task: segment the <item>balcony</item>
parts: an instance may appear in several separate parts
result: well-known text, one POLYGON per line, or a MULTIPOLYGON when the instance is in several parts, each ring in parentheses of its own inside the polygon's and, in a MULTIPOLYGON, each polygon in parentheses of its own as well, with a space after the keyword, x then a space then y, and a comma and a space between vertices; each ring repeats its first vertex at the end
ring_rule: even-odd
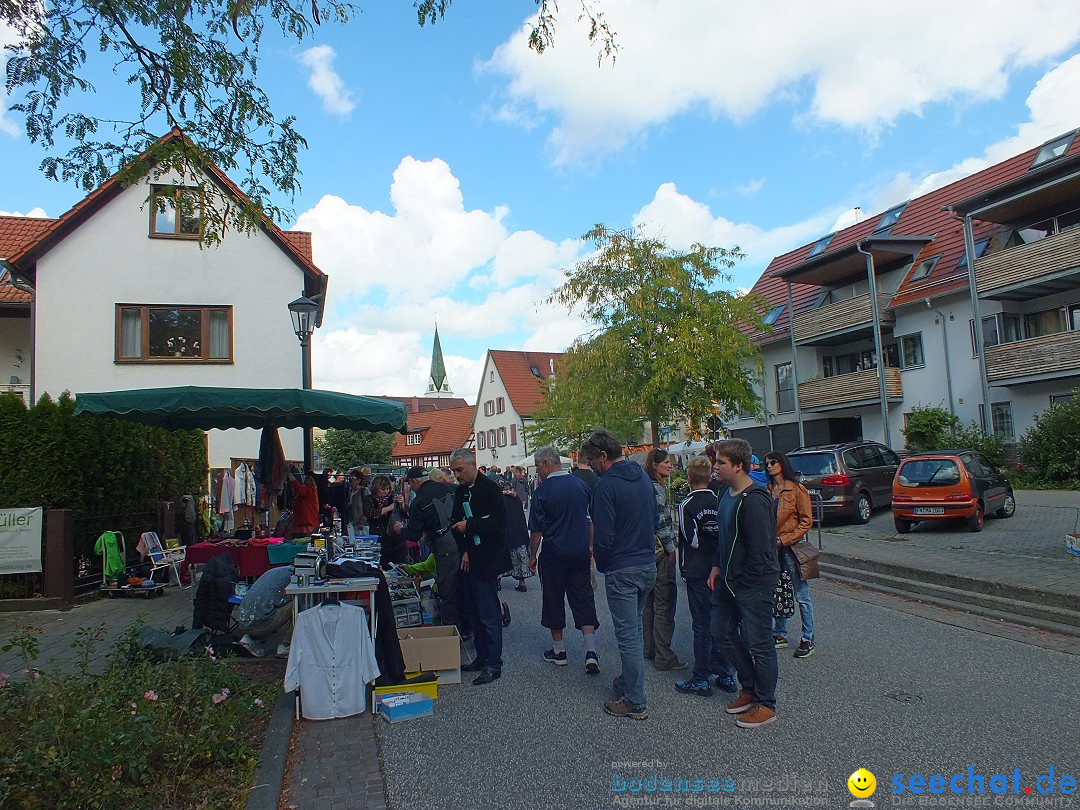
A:
MULTIPOLYGON (((824 306, 797 316, 793 324, 795 343, 803 345, 839 345, 872 335, 873 321, 870 293, 866 293, 853 298, 824 306)), ((895 322, 895 316, 888 307, 891 298, 890 294, 878 294, 878 309, 882 327, 891 329, 895 322)))
POLYGON ((23 400, 24 404, 28 407, 32 404, 30 401, 30 388, 29 384, 0 384, 0 394, 5 393, 13 393, 19 395, 23 400))
MULTIPOLYGON (((878 404, 880 395, 877 369, 867 370, 805 381, 798 384, 799 403, 802 410, 817 411, 878 404)), ((886 393, 888 401, 897 401, 903 398, 900 370, 895 368, 885 368, 886 393)))
POLYGON ((981 257, 976 262, 976 287, 980 297, 998 300, 1024 301, 1080 287, 1080 228, 1074 228, 1031 243, 1017 246, 981 257))
POLYGON ((985 348, 985 357, 988 382, 993 385, 1014 385, 1080 375, 1080 332, 1070 331, 985 348))

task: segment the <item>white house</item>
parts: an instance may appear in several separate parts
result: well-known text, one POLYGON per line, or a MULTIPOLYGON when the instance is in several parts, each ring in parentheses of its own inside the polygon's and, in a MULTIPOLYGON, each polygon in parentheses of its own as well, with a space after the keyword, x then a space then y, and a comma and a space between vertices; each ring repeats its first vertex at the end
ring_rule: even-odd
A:
POLYGON ((557 364, 563 355, 559 353, 489 350, 486 356, 472 424, 475 437, 475 450, 478 465, 506 467, 536 449, 527 446, 523 434, 524 427, 535 424, 533 416, 545 400, 544 383, 555 376, 557 364))
MULTIPOLYGON (((183 216, 173 196, 183 191, 156 190, 159 185, 184 185, 180 177, 152 176, 124 189, 114 176, 58 219, 0 218, 0 253, 18 286, 0 287, 0 319, 0 382, 24 389, 31 402, 48 392, 54 399, 66 390, 75 393, 190 385, 238 387, 301 387, 301 346, 291 326, 287 304, 302 293, 324 307, 327 278, 312 262, 310 233, 284 232, 271 222, 249 235, 230 233, 216 246, 201 246, 199 216, 183 216), (147 201, 153 192, 164 209, 147 201)), ((230 430, 208 432, 210 467, 231 467, 231 459, 257 457, 259 432, 230 430)), ((281 431, 287 458, 302 458, 302 432, 281 431)), ((229 195, 243 194, 221 171, 211 167, 207 178, 229 195)), ((185 137, 175 128, 162 141, 185 137)))
POLYGON ((758 384, 767 415, 737 414, 727 422, 732 433, 765 450, 868 438, 903 448, 905 420, 916 406, 941 407, 965 422, 980 421, 1009 444, 1019 438, 1039 414, 1080 387, 1080 140, 1075 129, 1046 143, 775 258, 752 289, 773 307, 765 318, 774 331, 757 335, 766 372, 758 384))

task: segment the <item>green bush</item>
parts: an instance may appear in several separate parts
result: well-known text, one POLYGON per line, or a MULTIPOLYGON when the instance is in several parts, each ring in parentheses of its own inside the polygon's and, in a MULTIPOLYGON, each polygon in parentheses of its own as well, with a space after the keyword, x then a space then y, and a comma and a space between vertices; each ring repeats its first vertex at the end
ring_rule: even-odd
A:
MULTIPOLYGON (((0 676, 0 722, 5 730, 5 744, 0 747, 0 807, 37 808, 112 808, 117 807, 242 808, 253 779, 263 735, 280 681, 254 677, 208 655, 192 656, 165 664, 127 656, 130 638, 118 646, 111 666, 99 677, 86 672, 101 631, 83 629, 74 643, 81 666, 78 675, 52 676, 32 669, 24 680, 5 683, 7 676, 0 676)), ((34 631, 23 628, 9 644, 19 648, 28 663, 36 656, 34 631)))
POLYGON ((669 479, 669 484, 670 500, 672 507, 675 507, 688 495, 690 487, 685 470, 673 469, 669 479))
POLYGON ((908 416, 905 426, 902 430, 909 452, 923 452, 953 446, 953 436, 960 428, 959 419, 953 414, 941 408, 926 406, 916 406, 908 416))
POLYGON ((1019 453, 1021 461, 1028 472, 1051 482, 1066 482, 1080 480, 1080 393, 1065 403, 1051 405, 1047 410, 1036 416, 1033 426, 1019 440, 1019 453))
POLYGON ((204 438, 201 431, 170 431, 115 419, 88 415, 74 416, 74 400, 65 392, 56 403, 45 395, 29 410, 18 396, 0 394, 0 507, 35 506, 72 509, 78 512, 95 511, 121 512, 158 501, 177 500, 184 494, 204 491, 207 471, 204 438))
POLYGON ((995 435, 985 433, 977 422, 973 421, 966 427, 959 428, 956 432, 955 441, 956 448, 973 449, 978 452, 983 461, 995 468, 1000 470, 1004 465, 1004 441, 995 435))

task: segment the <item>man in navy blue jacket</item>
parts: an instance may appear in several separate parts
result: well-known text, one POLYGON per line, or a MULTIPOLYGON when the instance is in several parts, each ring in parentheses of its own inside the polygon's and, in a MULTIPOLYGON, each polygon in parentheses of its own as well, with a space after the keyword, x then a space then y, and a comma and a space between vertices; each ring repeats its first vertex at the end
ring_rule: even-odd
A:
POLYGON ((612 433, 598 428, 582 446, 581 452, 590 467, 599 477, 593 492, 594 557, 597 570, 605 575, 605 588, 622 664, 622 674, 612 683, 618 699, 605 702, 605 711, 615 716, 642 719, 647 717, 644 677, 642 618, 646 595, 654 588, 656 571, 654 554, 657 513, 652 483, 639 465, 623 458, 621 445, 612 433))

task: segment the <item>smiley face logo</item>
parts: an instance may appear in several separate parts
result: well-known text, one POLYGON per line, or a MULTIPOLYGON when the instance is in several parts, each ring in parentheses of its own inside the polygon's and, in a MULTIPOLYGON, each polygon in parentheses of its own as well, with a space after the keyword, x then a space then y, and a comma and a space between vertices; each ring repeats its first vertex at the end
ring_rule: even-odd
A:
POLYGON ((876 778, 872 773, 864 768, 860 768, 849 776, 847 783, 848 788, 851 794, 858 799, 863 799, 868 797, 873 794, 876 789, 876 778))

